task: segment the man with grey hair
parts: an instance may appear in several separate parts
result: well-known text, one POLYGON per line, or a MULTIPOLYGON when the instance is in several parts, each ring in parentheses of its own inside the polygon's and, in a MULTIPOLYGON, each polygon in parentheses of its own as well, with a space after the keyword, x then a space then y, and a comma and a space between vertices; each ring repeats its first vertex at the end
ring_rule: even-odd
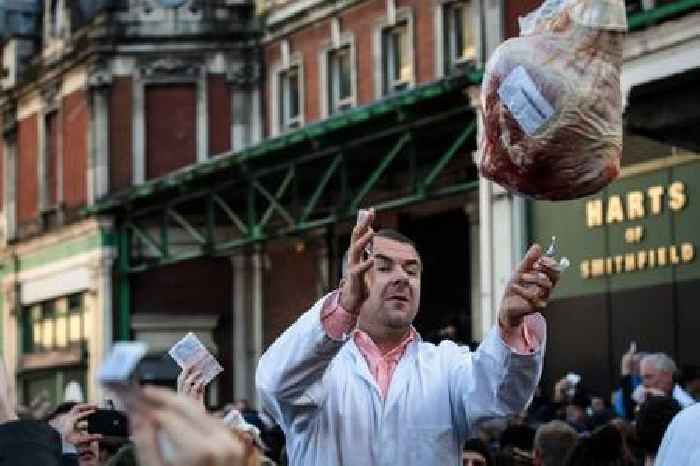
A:
POLYGON ((639 403, 643 402, 648 395, 667 396, 673 397, 684 408, 685 408, 695 403, 694 399, 674 381, 674 376, 677 371, 677 367, 673 359, 664 353, 653 353, 645 356, 640 363, 640 374, 642 378, 642 385, 635 392, 635 400, 639 403))
POLYGON ((574 446, 578 438, 577 432, 570 426, 564 422, 555 420, 542 425, 537 429, 534 441, 534 449, 533 466, 558 466, 564 464, 567 455, 574 446))

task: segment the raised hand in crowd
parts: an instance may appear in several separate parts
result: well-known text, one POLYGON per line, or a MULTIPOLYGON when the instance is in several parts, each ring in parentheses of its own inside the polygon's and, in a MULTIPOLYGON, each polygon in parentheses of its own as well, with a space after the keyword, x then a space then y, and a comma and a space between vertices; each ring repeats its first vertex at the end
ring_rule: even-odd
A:
POLYGON ((361 216, 352 231, 348 253, 348 266, 342 283, 341 296, 341 305, 346 311, 357 314, 360 307, 367 298, 369 294, 365 280, 365 273, 374 264, 374 259, 371 254, 365 254, 370 246, 374 233, 372 225, 375 215, 374 209, 370 209, 365 211, 361 211, 361 216))
POLYGON ((181 371, 177 379, 177 392, 193 400, 204 410, 205 406, 204 402, 205 386, 201 371, 192 366, 190 366, 181 371))
POLYGON ((7 373, 3 359, 0 357, 0 424, 11 421, 16 420, 17 416, 15 410, 14 397, 13 397, 7 373))
POLYGON ((626 353, 624 353, 621 359, 621 375, 624 376, 632 374, 636 352, 636 342, 631 342, 630 347, 626 353))
POLYGON ((231 433, 222 421, 206 414, 197 402, 190 398, 180 396, 169 390, 152 387, 145 387, 140 398, 131 409, 132 431, 132 438, 135 445, 140 464, 150 466, 245 466, 246 445, 231 433))
POLYGON ((69 411, 50 420, 49 424, 57 430, 60 434, 63 442, 75 445, 79 443, 88 442, 98 440, 102 437, 98 434, 89 434, 80 426, 81 422, 86 421, 87 417, 95 412, 97 408, 96 406, 87 404, 77 404, 69 411))

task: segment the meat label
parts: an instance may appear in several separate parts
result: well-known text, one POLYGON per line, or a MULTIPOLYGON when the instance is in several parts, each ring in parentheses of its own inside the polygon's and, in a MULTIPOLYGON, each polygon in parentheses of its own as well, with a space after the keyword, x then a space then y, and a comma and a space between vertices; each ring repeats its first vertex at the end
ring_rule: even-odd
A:
POLYGON ((498 91, 499 97, 526 134, 531 136, 546 123, 555 112, 554 108, 550 104, 542 95, 539 91, 536 85, 523 66, 519 66, 513 69, 501 85, 498 91))

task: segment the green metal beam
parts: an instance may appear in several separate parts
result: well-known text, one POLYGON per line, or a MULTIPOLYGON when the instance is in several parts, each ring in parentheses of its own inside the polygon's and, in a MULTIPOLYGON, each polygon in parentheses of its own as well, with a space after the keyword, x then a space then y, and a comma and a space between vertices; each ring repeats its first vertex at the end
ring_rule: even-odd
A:
POLYGON ((315 207, 333 175, 336 173, 342 162, 342 153, 336 155, 328 168, 324 173, 317 187, 305 207, 299 223, 304 224, 315 207))
POLYGON ((629 31, 635 31, 650 26, 677 15, 689 12, 696 8, 700 8, 700 0, 679 0, 672 3, 665 4, 630 16, 628 20, 628 27, 629 31))
POLYGON ((350 204, 350 211, 356 211, 362 201, 372 188, 374 187, 385 171, 405 146, 411 139, 411 135, 406 132, 399 140, 392 149, 382 160, 379 165, 370 176, 365 184, 350 204))
POLYGON ((275 193, 274 198, 270 193, 265 190, 262 195, 267 196, 270 203, 259 223, 262 228, 267 224, 273 213, 276 209, 284 217, 286 221, 294 223, 291 216, 278 202, 284 195, 287 191, 292 181, 293 181, 295 173, 293 167, 290 167, 275 193))
POLYGON ((452 145, 439 160, 437 164, 420 184, 420 189, 425 192, 435 181, 460 148, 464 145, 468 138, 474 134, 476 127, 476 122, 474 120, 459 136, 452 145))
POLYGON ((129 340, 131 336, 131 289, 129 272, 132 271, 130 266, 131 250, 131 240, 128 226, 125 225, 118 230, 118 262, 119 266, 118 281, 118 308, 116 340, 129 340))

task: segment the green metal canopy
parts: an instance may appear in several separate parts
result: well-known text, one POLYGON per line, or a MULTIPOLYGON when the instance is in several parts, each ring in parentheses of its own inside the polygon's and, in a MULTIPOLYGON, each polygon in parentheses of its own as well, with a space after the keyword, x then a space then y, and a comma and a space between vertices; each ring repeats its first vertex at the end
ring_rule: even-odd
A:
POLYGON ((267 141, 238 153, 226 154, 115 195, 94 206, 88 213, 115 215, 120 237, 122 272, 132 273, 199 256, 230 254, 233 249, 279 236, 295 235, 349 218, 363 205, 371 205, 380 211, 463 192, 478 186, 478 174, 471 157, 475 144, 476 124, 473 111, 463 93, 465 87, 480 82, 480 73, 473 73, 430 83, 267 141))

